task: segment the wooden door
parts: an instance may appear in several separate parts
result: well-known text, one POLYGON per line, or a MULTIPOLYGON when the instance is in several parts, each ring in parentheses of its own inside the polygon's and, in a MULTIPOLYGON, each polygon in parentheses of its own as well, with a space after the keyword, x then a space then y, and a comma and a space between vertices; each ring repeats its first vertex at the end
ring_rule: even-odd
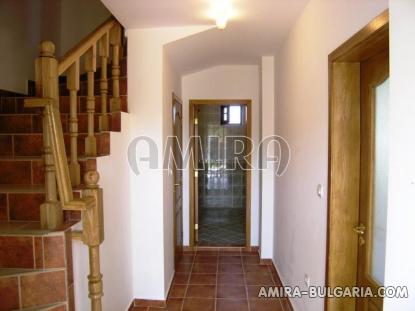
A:
MULTIPOLYGON (((384 280, 385 249, 386 241, 386 222, 387 200, 388 170, 388 135, 389 81, 389 58, 388 49, 361 63, 361 144, 359 224, 354 230, 358 236, 357 286, 371 287, 373 293, 376 294, 379 287, 383 286, 384 280)), ((379 298, 362 298, 357 300, 356 311, 382 311, 383 300, 379 298)))
POLYGON ((182 105, 180 101, 177 97, 173 96, 173 136, 177 138, 176 143, 173 144, 173 153, 175 161, 175 165, 173 165, 174 191, 173 199, 174 205, 173 209, 174 213, 174 234, 175 256, 175 264, 177 265, 181 258, 183 245, 183 189, 182 185, 183 173, 183 160, 181 151, 183 146, 182 139, 182 105))

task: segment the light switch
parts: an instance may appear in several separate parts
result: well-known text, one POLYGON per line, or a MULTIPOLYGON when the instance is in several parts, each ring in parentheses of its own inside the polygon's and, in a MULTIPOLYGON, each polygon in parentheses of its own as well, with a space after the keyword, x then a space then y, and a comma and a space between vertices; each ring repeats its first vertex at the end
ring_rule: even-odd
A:
POLYGON ((324 189, 323 185, 319 184, 318 183, 317 190, 317 194, 319 198, 323 198, 324 194, 324 189))

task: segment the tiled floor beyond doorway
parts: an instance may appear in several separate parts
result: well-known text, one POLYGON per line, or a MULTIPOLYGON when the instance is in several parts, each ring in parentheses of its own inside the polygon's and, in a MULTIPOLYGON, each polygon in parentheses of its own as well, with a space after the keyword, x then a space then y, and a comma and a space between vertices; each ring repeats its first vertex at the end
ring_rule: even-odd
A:
POLYGON ((199 235, 198 246, 244 246, 246 242, 245 237, 245 209, 241 208, 216 208, 212 209, 200 209, 199 222, 199 235))
POLYGON ((286 311, 292 310, 287 299, 272 299, 258 298, 260 286, 282 286, 279 278, 272 265, 260 265, 260 259, 257 253, 231 250, 227 249, 214 249, 185 253, 177 269, 167 302, 167 308, 158 308, 145 306, 133 307, 132 311, 155 311, 159 310, 180 311, 286 311))

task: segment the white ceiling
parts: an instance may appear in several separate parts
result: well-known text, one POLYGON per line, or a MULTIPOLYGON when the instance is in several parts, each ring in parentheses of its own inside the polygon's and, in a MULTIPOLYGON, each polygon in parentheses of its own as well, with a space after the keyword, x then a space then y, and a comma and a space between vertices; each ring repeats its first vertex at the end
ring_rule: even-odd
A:
MULTIPOLYGON (((182 74, 194 72, 214 66, 228 64, 259 64, 260 56, 274 54, 288 32, 300 15, 309 0, 231 0, 237 16, 230 20, 226 29, 222 31, 214 28, 172 43, 168 45, 168 52, 178 71, 182 74)), ((215 25, 214 21, 209 18, 209 0, 101 0, 126 29, 137 28, 144 28, 199 25, 215 25)))

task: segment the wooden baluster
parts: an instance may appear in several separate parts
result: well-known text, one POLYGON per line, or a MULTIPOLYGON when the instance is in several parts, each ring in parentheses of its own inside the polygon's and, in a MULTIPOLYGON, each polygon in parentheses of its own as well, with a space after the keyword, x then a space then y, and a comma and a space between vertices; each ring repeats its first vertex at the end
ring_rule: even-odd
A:
POLYGON ((96 203, 93 208, 83 212, 83 231, 82 240, 89 248, 89 255, 90 273, 88 277, 89 283, 89 296, 91 300, 91 311, 102 311, 101 297, 103 296, 103 288, 102 275, 100 271, 100 250, 99 248, 104 239, 103 204, 103 190, 98 186, 99 176, 98 172, 94 171, 88 171, 84 177, 86 188, 82 193, 82 197, 94 197, 96 203))
POLYGON ((112 97, 110 100, 110 112, 115 112, 121 110, 121 106, 119 86, 120 68, 120 58, 121 36, 121 26, 116 24, 110 31, 109 37, 111 46, 113 47, 112 68, 112 97))
POLYGON ((95 105, 94 82, 94 74, 96 70, 96 46, 95 44, 85 53, 85 70, 87 73, 87 102, 88 124, 88 134, 85 140, 85 156, 96 156, 97 153, 96 140, 94 133, 94 123, 95 105))
MULTIPOLYGON (((49 111, 44 108, 43 121, 43 130, 45 185, 45 202, 40 207, 40 216, 42 228, 49 229, 57 229, 63 224, 63 212, 60 204, 57 199, 57 188, 54 162, 52 153, 51 138, 49 134, 47 119, 49 111)), ((55 47, 53 43, 49 41, 43 41, 40 45, 40 53, 35 62, 35 70, 36 92, 37 97, 51 98, 56 100, 55 105, 58 105, 59 96, 58 83, 58 78, 57 61, 54 55, 55 47)))
POLYGON ((71 179, 72 186, 77 186, 81 183, 80 176, 80 165, 78 162, 78 151, 77 140, 78 134, 77 99, 77 93, 80 87, 80 81, 79 83, 80 76, 79 59, 68 69, 67 76, 67 89, 69 90, 70 98, 70 113, 69 120, 71 160, 70 158, 69 170, 71 179))
POLYGON ((108 83, 107 74, 107 69, 109 53, 109 43, 108 32, 99 40, 99 55, 101 59, 101 78, 100 82, 101 102, 101 114, 99 118, 99 127, 100 131, 109 131, 109 116, 107 110, 108 83))

